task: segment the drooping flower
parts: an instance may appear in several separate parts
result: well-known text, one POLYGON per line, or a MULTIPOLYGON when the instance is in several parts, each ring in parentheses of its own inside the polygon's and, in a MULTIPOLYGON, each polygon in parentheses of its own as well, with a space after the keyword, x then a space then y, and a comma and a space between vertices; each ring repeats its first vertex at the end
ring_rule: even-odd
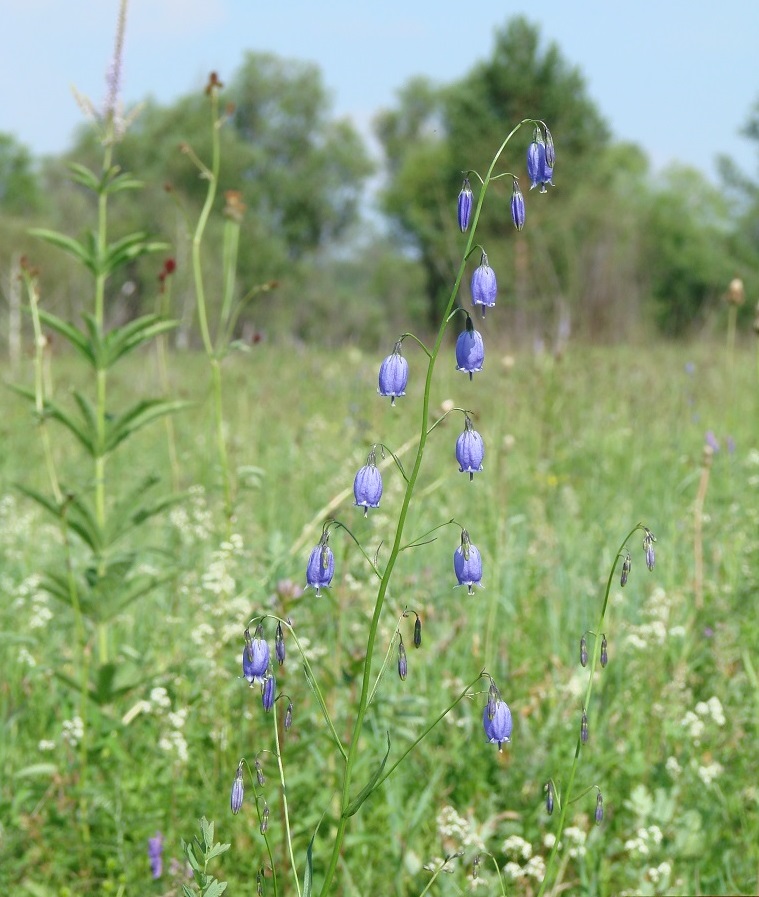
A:
POLYGON ((148 838, 148 856, 153 879, 157 879, 161 877, 163 869, 162 860, 163 840, 163 836, 161 832, 157 830, 155 836, 148 838))
POLYGON ((470 482, 473 478, 474 473, 483 471, 482 461, 485 453, 483 440, 479 433, 474 429, 470 417, 465 415, 465 429, 457 439, 455 452, 460 472, 469 472, 470 482))
POLYGON ((471 317, 467 314, 466 329, 458 336, 455 351, 458 371, 468 372, 471 380, 473 373, 481 371, 484 363, 484 344, 481 334, 474 329, 471 317))
POLYGON ((588 656, 587 643, 586 636, 583 634, 580 641, 580 661, 582 667, 586 667, 588 662, 588 656))
POLYGON ((293 712, 293 705, 291 701, 287 705, 284 721, 284 727, 287 732, 292 727, 293 712))
POLYGON ((407 678, 408 668, 406 650, 401 637, 400 639, 398 649, 398 673, 401 680, 403 681, 407 678))
POLYGON ((395 343, 393 353, 384 359, 380 367, 378 382, 378 394, 391 397, 391 405, 395 405, 395 398, 405 395, 405 390, 408 380, 409 370, 407 361, 401 354, 401 340, 395 343))
POLYGON ((553 168, 555 164, 555 148, 552 135, 548 127, 544 125, 545 134, 546 158, 546 163, 548 167, 553 168))
POLYGON ((364 507, 364 516, 367 516, 369 508, 378 508, 383 489, 381 473, 376 465, 376 453, 373 447, 368 456, 366 465, 360 468, 354 479, 354 487, 355 505, 364 507))
POLYGON ((467 585, 469 595, 474 594, 473 586, 480 584, 482 576, 482 563, 479 551, 475 546, 471 544, 469 535, 466 530, 462 530, 461 539, 461 544, 454 553, 454 569, 459 585, 467 585))
POLYGON ((527 156, 527 169, 531 185, 530 190, 539 185, 541 194, 547 192, 546 185, 552 185, 552 166, 547 162, 546 145, 541 130, 536 128, 533 141, 528 147, 527 156))
POLYGON ((553 785, 551 781, 549 781, 546 786, 546 811, 548 815, 552 815, 554 808, 554 800, 553 785))
POLYGON ((420 648, 422 641, 422 625, 421 618, 416 614, 415 625, 414 623, 413 642, 415 648, 420 648))
POLYGON ((473 203, 473 194, 469 179, 465 177, 458 198, 458 224, 462 233, 468 229, 473 203))
POLYGON ((332 551, 328 546, 328 532, 325 528, 319 544, 313 549, 308 560, 306 576, 307 582, 307 587, 314 587, 316 591, 316 597, 320 597, 320 588, 329 586, 334 574, 334 556, 332 551))
POLYGON ((270 673, 265 679, 262 686, 262 701, 263 709, 267 712, 271 710, 274 704, 276 681, 274 674, 270 673))
POLYGON ((285 663, 286 651, 283 632, 281 623, 278 620, 275 637, 275 655, 279 665, 281 666, 285 663))
POLYGON ((623 561, 622 570, 620 580, 620 584, 622 588, 626 585, 631 569, 631 557, 628 551, 623 561))
POLYGON ((243 767, 243 761, 239 762, 231 793, 230 804, 232 812, 235 816, 239 812, 242 806, 244 794, 243 767))
POLYGON ((603 805, 603 798, 600 790, 597 795, 595 812, 594 816, 595 822, 598 826, 602 822, 604 814, 603 805))
POLYGON ((257 682, 262 682, 269 664, 270 653, 268 644, 263 637, 263 627, 259 622, 255 632, 255 636, 251 638, 249 630, 245 629, 245 645, 242 658, 243 677, 252 685, 257 682))
POLYGON ((485 707, 483 713, 483 726, 488 742, 497 744, 499 751, 502 751, 502 743, 510 741, 513 725, 511 712, 507 704, 499 697, 495 703, 495 709, 491 719, 489 715, 488 706, 485 707))
POLYGON ((645 533, 643 544, 647 566, 649 571, 653 571, 655 563, 655 554, 653 545, 656 541, 654 534, 646 527, 644 527, 645 533))
POLYGON ((481 263, 473 272, 470 285, 473 306, 481 305, 482 309, 482 315, 484 318, 486 307, 494 307, 497 294, 497 282, 495 273, 488 263, 487 253, 483 252, 481 258, 481 263))
POLYGON ((526 215, 525 202, 516 177, 513 180, 513 191, 511 201, 511 212, 513 221, 516 229, 521 231, 524 227, 526 215))

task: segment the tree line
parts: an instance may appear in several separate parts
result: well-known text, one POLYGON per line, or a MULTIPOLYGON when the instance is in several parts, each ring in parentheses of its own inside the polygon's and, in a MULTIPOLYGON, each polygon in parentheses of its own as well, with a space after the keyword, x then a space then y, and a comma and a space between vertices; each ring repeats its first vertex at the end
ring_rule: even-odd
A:
MULTIPOLYGON (((533 116, 548 122, 556 139, 557 161, 550 216, 536 189, 528 194, 524 152, 533 134, 528 126, 502 168, 517 175, 527 198, 528 227, 516 234, 510 216, 511 178, 503 178, 503 202, 489 204, 480 231, 492 267, 499 272, 502 309, 514 341, 538 340, 557 346, 571 334, 593 340, 633 339, 654 332, 678 338, 715 322, 731 279, 741 277, 749 297, 759 294, 759 186, 734 161, 722 160, 720 188, 692 168, 673 166, 656 176, 639 146, 614 141, 604 116, 589 96, 580 69, 567 61, 557 44, 543 41, 538 27, 519 16, 497 30, 492 52, 459 80, 442 86, 416 76, 399 91, 394 107, 377 113, 375 131, 383 155, 376 161, 353 124, 335 117, 318 66, 250 52, 221 92, 228 109, 222 131, 221 191, 209 228, 204 265, 221 284, 224 213, 244 215, 236 287, 244 294, 266 284, 239 323, 240 339, 283 338, 335 346, 348 341, 370 346, 389 341, 411 320, 421 332, 436 316, 453 280, 461 246, 454 208, 465 169, 481 170, 514 123, 533 116), (368 214, 367 187, 378 180, 378 215, 368 214)), ((123 231, 146 230, 167 242, 177 267, 173 295, 185 342, 194 340, 188 242, 206 190, 189 153, 204 161, 211 150, 207 98, 199 92, 163 106, 149 99, 115 151, 117 163, 143 181, 146 189, 117 196, 117 219, 123 231)), ((100 151, 94 130, 83 124, 66 154, 38 161, 11 135, 0 133, 0 277, 7 297, 14 260, 25 254, 41 270, 42 302, 59 315, 76 316, 85 283, 65 257, 26 234, 30 226, 42 225, 80 235, 93 215, 84 192, 67 177, 71 161, 96 166, 100 151)), ((163 259, 138 260, 108 298, 109 316, 115 322, 156 309, 163 259)), ((759 144, 759 100, 750 114, 744 134, 759 144)), ((754 309, 742 308, 744 324, 754 309)))

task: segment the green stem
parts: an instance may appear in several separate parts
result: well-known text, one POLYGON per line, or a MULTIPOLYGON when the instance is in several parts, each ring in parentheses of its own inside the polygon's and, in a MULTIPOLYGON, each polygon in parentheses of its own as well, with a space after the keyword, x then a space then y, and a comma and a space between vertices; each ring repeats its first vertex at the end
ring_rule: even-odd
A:
POLYGON ((285 834, 290 860, 291 867, 298 896, 301 897, 301 890, 293 848, 289 815, 287 796, 287 790, 280 743, 278 727, 278 717, 276 705, 272 711, 274 722, 275 750, 279 774, 281 789, 280 793, 284 812, 285 834))
MULTIPOLYGON (((595 633, 594 643, 583 707, 586 713, 589 710, 593 687, 596 668, 600 657, 601 635, 604 631, 604 622, 613 580, 618 563, 622 557, 627 543, 636 531, 644 528, 639 522, 626 536, 619 547, 608 577, 604 598, 595 633)), ((560 798, 560 815, 554 843, 546 865, 546 871, 537 896, 541 897, 545 892, 549 878, 549 874, 558 854, 561 837, 563 832, 569 805, 573 800, 572 796, 574 783, 579 764, 579 759, 582 747, 582 736, 578 734, 573 761, 567 783, 560 798)))
POLYGON ((392 574, 401 549, 403 532, 408 514, 409 508, 421 467, 428 435, 428 425, 432 378, 435 366, 444 338, 450 313, 454 305, 473 243, 477 224, 486 192, 496 164, 512 136, 529 120, 524 120, 514 127, 498 149, 492 161, 480 190, 469 236, 456 279, 440 324, 433 348, 429 354, 420 422, 418 446, 413 468, 407 482, 391 551, 378 591, 369 631, 363 668, 362 685, 343 777, 341 796, 342 815, 339 821, 328 868, 320 894, 324 897, 329 892, 337 866, 348 822, 345 812, 350 803, 350 789, 353 769, 358 754, 360 737, 367 709, 371 676, 371 670, 380 618, 392 574))

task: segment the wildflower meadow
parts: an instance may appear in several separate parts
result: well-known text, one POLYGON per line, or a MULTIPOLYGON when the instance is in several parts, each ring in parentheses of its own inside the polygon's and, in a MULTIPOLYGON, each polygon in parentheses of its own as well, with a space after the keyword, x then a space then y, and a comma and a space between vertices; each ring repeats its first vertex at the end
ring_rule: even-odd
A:
POLYGON ((755 760, 758 716, 759 460, 756 348, 729 313, 728 338, 602 343, 567 341, 559 351, 513 343, 504 322, 515 279, 499 248, 551 217, 562 176, 562 133, 541 111, 507 123, 480 171, 456 158, 447 205, 457 260, 433 323, 403 325, 377 350, 356 339, 333 346, 279 336, 240 338, 249 309, 276 302, 274 278, 251 284, 239 273, 240 244, 251 239, 241 195, 221 189, 229 109, 221 75, 210 75, 202 99, 206 141, 179 149, 180 163, 202 183, 202 201, 192 214, 181 208, 179 235, 148 232, 123 220, 121 201, 150 188, 119 159, 131 121, 118 104, 125 1, 104 106, 88 105, 100 159, 68 165, 83 216, 69 232, 39 221, 30 236, 61 254, 89 287, 75 316, 49 305, 33 251, 21 258, 15 275, 25 310, 21 362, 7 367, 0 500, 2 698, 0 884, 20 895, 338 895, 755 894, 759 886, 759 796, 755 760), (152 310, 116 319, 107 303, 141 264, 151 273, 152 310), (189 312, 177 303, 173 283, 182 274, 194 300, 189 312), (493 207, 508 223, 496 239, 481 224, 493 207), (183 348, 175 338, 188 313, 197 339, 183 348))

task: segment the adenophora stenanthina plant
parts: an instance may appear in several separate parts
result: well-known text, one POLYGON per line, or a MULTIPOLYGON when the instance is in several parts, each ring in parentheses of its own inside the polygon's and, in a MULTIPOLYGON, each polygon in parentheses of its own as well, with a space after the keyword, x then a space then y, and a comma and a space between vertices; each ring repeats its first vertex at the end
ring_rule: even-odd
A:
MULTIPOLYGON (((305 865, 297 863, 289 819, 287 777, 282 756, 278 713, 270 714, 278 769, 284 833, 291 875, 297 894, 332 894, 352 817, 406 758, 462 699, 475 697, 477 684, 484 676, 489 682, 488 701, 483 714, 484 744, 491 742, 501 748, 512 740, 512 712, 489 674, 478 670, 461 692, 438 703, 430 720, 408 744, 394 745, 388 732, 385 745, 368 740, 367 717, 383 674, 396 657, 398 675, 403 681, 411 672, 401 630, 404 618, 414 613, 413 646, 420 648, 422 619, 415 611, 401 610, 383 660, 379 660, 380 625, 390 594, 390 585, 400 552, 427 544, 436 530, 452 524, 460 529, 460 542, 452 559, 457 584, 467 586, 466 602, 483 578, 483 558, 469 537, 469 529, 450 518, 428 532, 408 538, 404 532, 425 456, 428 439, 451 411, 430 423, 431 389, 435 367, 442 353, 453 366, 446 344, 449 327, 460 312, 466 314, 466 326, 455 343, 455 367, 471 376, 483 369, 484 345, 469 316, 457 302, 466 272, 470 268, 471 303, 483 311, 496 305, 497 279, 484 247, 475 241, 484 201, 495 180, 510 178, 512 222, 519 231, 525 224, 525 200, 514 172, 495 173, 510 141, 524 126, 534 128, 542 149, 530 151, 540 165, 529 175, 544 191, 553 174, 546 160, 549 144, 551 163, 556 162, 553 141, 544 122, 526 118, 514 127, 497 150, 485 175, 466 170, 457 208, 458 228, 467 235, 457 273, 433 343, 428 345, 411 333, 403 333, 379 367, 378 394, 391 399, 392 414, 400 414, 409 381, 421 391, 421 405, 415 451, 407 470, 387 445, 380 448, 391 456, 405 487, 396 514, 395 532, 385 558, 364 548, 359 538, 341 521, 330 519, 323 524, 322 535, 305 563, 305 587, 316 589, 311 598, 321 597, 322 590, 340 588, 341 575, 328 541, 340 529, 355 542, 378 586, 362 656, 360 686, 349 719, 336 721, 332 718, 334 703, 326 699, 292 621, 268 612, 247 621, 242 676, 252 684, 262 682, 262 700, 267 710, 281 698, 268 665, 269 652, 259 646, 260 661, 254 669, 252 644, 277 626, 277 645, 291 638, 300 657, 307 683, 318 703, 336 752, 339 785, 336 811, 328 836, 315 831, 305 855, 305 865), (376 756, 373 773, 357 782, 358 759, 373 750, 376 756), (401 352, 406 339, 417 344, 422 362, 411 364, 401 352), (315 885, 313 857, 317 852, 323 856, 321 881, 315 885), (470 186, 474 180, 480 185, 476 197, 470 186), (264 653, 267 659, 267 670, 262 670, 264 653), (257 638, 249 637, 253 626, 257 638)), ((382 492, 382 478, 376 462, 377 443, 371 449, 366 463, 354 477, 354 503, 365 512, 378 506, 382 492)), ((455 454, 459 471, 483 475, 484 442, 472 425, 471 412, 458 408, 465 416, 465 429, 457 441, 455 454)), ((262 826, 275 896, 281 887, 267 834, 262 826)), ((251 785, 261 822, 261 789, 251 774, 251 785)), ((524 161, 525 144, 518 157, 524 161)))

